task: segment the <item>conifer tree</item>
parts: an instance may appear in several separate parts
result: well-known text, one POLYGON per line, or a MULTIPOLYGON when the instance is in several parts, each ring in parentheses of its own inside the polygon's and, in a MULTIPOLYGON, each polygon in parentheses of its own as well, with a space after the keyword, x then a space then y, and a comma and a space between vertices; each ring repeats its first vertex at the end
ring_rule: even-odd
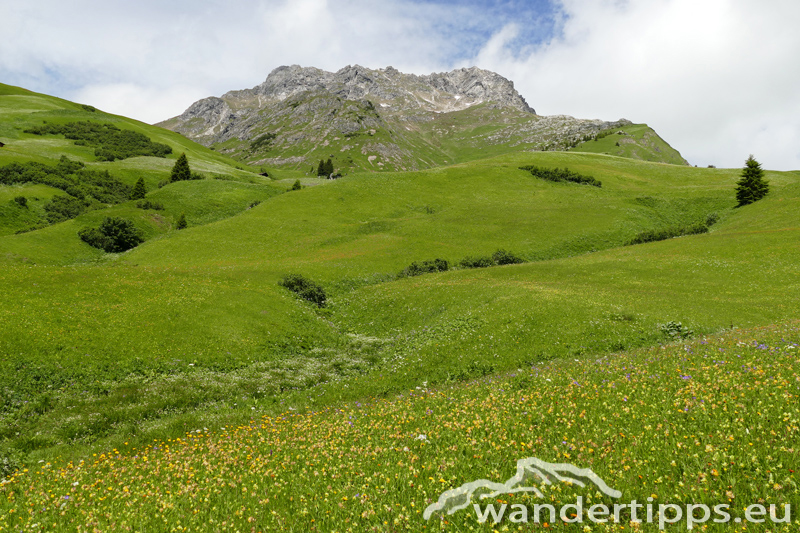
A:
POLYGON ((325 166, 325 177, 329 176, 334 173, 334 169, 333 164, 331 159, 330 158, 326 161, 325 166))
POLYGON ((187 223, 185 215, 185 213, 181 213, 181 214, 176 223, 176 229, 181 230, 186 228, 187 227, 187 223))
POLYGON ((326 165, 324 161, 320 160, 317 170, 317 175, 320 176, 325 176, 326 174, 326 165))
POLYGON ((146 190, 143 178, 140 177, 134 186, 131 193, 130 199, 135 200, 144 199, 146 194, 146 190))
POLYGON ((170 178, 170 182, 173 182, 191 179, 191 173, 187 157, 183 152, 177 159, 175 164, 172 169, 170 178))
POLYGON ((746 161, 745 166, 742 171, 741 178, 737 183, 736 196, 739 207, 752 203, 764 197, 768 192, 769 188, 768 183, 764 178, 764 172, 759 164, 751 154, 746 161))

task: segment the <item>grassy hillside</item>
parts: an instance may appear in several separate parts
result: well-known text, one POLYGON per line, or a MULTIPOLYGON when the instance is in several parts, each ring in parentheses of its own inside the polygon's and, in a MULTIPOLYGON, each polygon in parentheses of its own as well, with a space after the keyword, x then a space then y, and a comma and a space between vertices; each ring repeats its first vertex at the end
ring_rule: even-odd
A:
MULTIPOLYGON (((387 394, 423 382, 460 381, 558 357, 576 357, 659 343, 667 339, 665 325, 675 321, 698 334, 786 319, 796 315, 794 267, 797 262, 795 214, 800 197, 796 174, 768 173, 774 191, 758 204, 734 210, 732 192, 738 171, 651 164, 601 155, 562 153, 521 154, 417 173, 355 175, 315 187, 271 197, 240 215, 160 236, 120 256, 102 255, 79 241, 74 231, 83 218, 35 232, 0 239, 0 250, 7 261, 0 280, 7 302, 1 310, 5 332, 0 336, 5 382, 5 437, 18 450, 65 450, 107 439, 175 435, 191 420, 237 418, 241 406, 258 401, 277 408, 290 397, 301 404, 320 404, 371 394, 387 394), (488 255, 504 247, 530 263, 484 269, 464 269, 403 279, 396 276, 412 262, 443 258, 455 266, 465 256, 488 255), (719 217, 709 234, 625 247, 643 229, 683 227, 705 220, 711 212, 719 217), (289 273, 300 273, 322 284, 329 296, 328 307, 319 310, 277 285, 289 273), (540 180, 517 168, 524 164, 566 167, 602 180, 602 188, 540 180)), ((152 194, 190 213, 193 186, 227 184, 225 180, 173 184, 152 194)))
POLYGON ((125 443, 79 462, 47 461, 20 472, 0 489, 0 528, 25 530, 40 527, 62 532, 89 529, 180 530, 335 531, 496 531, 500 530, 637 531, 681 530, 689 524, 704 531, 793 531, 799 522, 784 506, 800 503, 796 459, 798 432, 798 323, 727 332, 723 335, 598 358, 558 360, 521 368, 511 374, 472 382, 465 386, 419 387, 387 399, 371 397, 329 409, 301 412, 287 409, 270 416, 258 405, 246 423, 226 427, 196 424, 175 438, 136 445, 125 443), (422 515, 445 491, 482 478, 502 484, 515 473, 517 460, 530 457, 589 468, 622 496, 617 500, 602 495, 591 483, 587 488, 556 482, 549 486, 534 478, 529 484, 541 489, 542 499, 526 492, 473 501, 483 512, 488 504, 509 507, 499 524, 490 517, 482 525, 471 505, 449 516, 452 503, 426 521, 422 515), (648 524, 633 524, 630 508, 623 508, 617 522, 597 523, 587 514, 566 517, 581 524, 566 524, 544 511, 537 521, 532 505, 547 503, 558 513, 563 505, 575 503, 580 496, 590 506, 642 503, 637 519, 648 524), (742 522, 746 507, 758 502, 777 505, 775 513, 762 515, 763 524, 742 522), (698 509, 693 523, 687 520, 686 505, 721 506, 722 513, 705 516, 698 509), (511 505, 528 507, 528 525, 511 521, 511 505), (682 517, 676 518, 674 509, 660 511, 663 505, 679 506, 682 517))
MULTIPOLYGON (((269 178, 237 168, 231 160, 169 132, 60 100, 0 85, 0 165, 30 160, 54 165, 64 155, 131 185, 143 176, 150 201, 164 209, 140 208, 131 200, 89 210, 73 219, 17 234, 40 221, 49 199, 65 191, 38 183, 0 187, 0 479, 22 472, 0 488, 0 527, 51 523, 44 499, 59 498, 60 527, 125 525, 134 529, 201 528, 212 520, 271 528, 328 530, 363 519, 377 530, 478 527, 474 517, 423 523, 417 515, 442 491, 479 477, 507 480, 513 462, 527 454, 552 462, 575 460, 627 494, 681 502, 691 491, 710 501, 731 491, 737 503, 772 496, 797 499, 795 477, 784 472, 793 450, 796 357, 798 302, 800 173, 767 171, 771 194, 752 205, 734 209, 738 169, 702 169, 580 151, 506 154, 418 172, 355 173, 337 180, 302 179, 305 188, 288 191, 302 173, 271 169, 269 178), (172 155, 99 162, 90 148, 67 139, 23 133, 30 124, 99 118, 173 147, 172 155), (107 215, 131 219, 148 240, 129 252, 108 255, 80 241, 78 230, 97 226, 107 215), (308 302, 278 284, 287 274, 300 274, 321 285, 328 296, 324 308, 308 302), (542 180, 520 166, 561 167, 602 182, 602 187, 542 180), (205 178, 159 186, 182 151, 205 178), (522 263, 469 269, 461 260, 488 257, 502 248, 522 263), (763 420, 786 425, 783 433, 746 437, 754 408, 763 420), (412 262, 447 260, 448 271, 409 277, 401 274, 412 262), (680 236, 699 226, 706 232, 631 246, 645 232, 658 231, 680 236), (676 454, 649 459, 664 437, 672 438, 676 454), (159 477, 176 469, 175 457, 188 469, 167 479, 159 477), (205 495, 201 506, 185 494, 196 489, 205 495), (350 434, 363 416, 371 429, 350 434), (174 229, 180 213, 190 222, 185 230, 174 229), (406 402, 408 391, 424 391, 422 399, 406 402), (104 497, 86 475, 103 480, 104 497), (618 420, 621 412, 638 416, 637 422, 618 420), (781 327, 737 331, 775 323, 781 327), (328 446, 325 458, 312 451, 328 446)), ((635 126, 627 134, 646 136, 648 130, 635 126)), ((616 133, 593 143, 616 142, 616 133)))
POLYGON ((0 184, 0 236, 9 235, 2 246, 6 259, 42 263, 70 263, 96 259, 99 253, 76 238, 78 229, 99 223, 105 216, 120 216, 132 219, 148 238, 167 232, 181 213, 187 215, 190 226, 204 224, 243 212, 253 204, 286 190, 285 181, 295 177, 293 173, 284 171, 273 172, 271 179, 246 170, 234 161, 172 132, 123 117, 108 114, 90 107, 0 84, 0 140, 4 145, 0 152, 0 168, 15 163, 24 164, 32 162, 55 166, 64 155, 72 161, 83 163, 89 171, 107 171, 112 177, 129 186, 142 178, 149 193, 146 200, 160 204, 164 209, 136 209, 136 201, 115 205, 94 205, 92 210, 59 227, 49 227, 37 232, 25 233, 49 225, 44 206, 54 197, 66 192, 45 183, 0 184), (109 124, 121 130, 143 134, 152 141, 169 146, 173 153, 167 157, 132 157, 111 162, 98 160, 93 145, 82 145, 61 135, 36 135, 25 131, 35 127, 86 122, 109 124), (186 152, 192 170, 207 179, 171 184, 162 189, 158 188, 168 177, 177 156, 186 152), (25 207, 13 201, 22 196, 28 201, 25 207))
POLYGON ((658 134, 645 124, 633 124, 608 131, 594 139, 583 142, 574 147, 574 151, 605 154, 647 161, 675 164, 687 164, 680 153, 663 140, 658 134))

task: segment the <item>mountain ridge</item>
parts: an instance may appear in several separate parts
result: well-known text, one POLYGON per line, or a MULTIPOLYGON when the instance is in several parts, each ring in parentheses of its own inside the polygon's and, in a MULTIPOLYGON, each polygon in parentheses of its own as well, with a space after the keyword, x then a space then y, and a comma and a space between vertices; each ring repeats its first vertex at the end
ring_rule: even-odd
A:
MULTIPOLYGON (((252 165, 286 166, 301 169, 313 168, 319 159, 331 158, 339 170, 416 170, 514 151, 566 150, 597 137, 600 132, 632 125, 626 118, 615 121, 577 119, 567 115, 540 116, 515 89, 513 82, 494 72, 474 67, 425 75, 405 74, 392 67, 372 69, 353 64, 331 73, 315 67, 292 65, 275 68, 261 84, 249 89, 229 91, 220 97, 209 97, 196 102, 180 115, 158 124, 252 165)), ((662 160, 655 149, 655 160, 687 164, 676 151, 662 160)))

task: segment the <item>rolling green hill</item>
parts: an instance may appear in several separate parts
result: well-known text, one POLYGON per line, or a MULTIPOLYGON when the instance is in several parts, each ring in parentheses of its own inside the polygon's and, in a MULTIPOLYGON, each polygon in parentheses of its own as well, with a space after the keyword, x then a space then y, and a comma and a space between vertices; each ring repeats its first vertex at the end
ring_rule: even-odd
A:
MULTIPOLYGON (((766 172, 772 190, 765 199, 737 209, 734 194, 739 169, 702 169, 604 154, 627 136, 639 136, 664 155, 664 147, 636 125, 566 151, 507 153, 417 172, 353 172, 339 180, 302 179, 307 188, 288 190, 301 173, 271 168, 267 177, 240 169, 234 161, 171 132, 17 88, 0 87, 0 166, 30 161, 56 166, 63 156, 109 174, 130 187, 142 176, 149 190, 146 199, 165 208, 142 209, 132 200, 93 207, 75 218, 36 229, 51 198, 65 191, 39 183, 0 185, 0 462, 2 478, 35 461, 74 461, 111 449, 126 450, 203 428, 234 427, 256 416, 329 409, 366 398, 392 399, 410 389, 456 385, 547 364, 591 370, 592 361, 622 360, 660 345, 797 319, 800 296, 797 210, 800 206, 800 172, 766 172), (173 149, 167 157, 135 157, 99 162, 92 148, 55 136, 23 133, 33 125, 97 120, 140 133, 173 149), (97 226, 107 215, 132 219, 148 240, 128 252, 108 255, 80 241, 78 230, 97 226), (299 274, 321 285, 328 296, 324 308, 305 301, 278 284, 288 274, 299 274), (602 187, 544 180, 519 167, 564 168, 602 182, 602 187), (161 186, 180 152, 204 178, 161 186), (468 269, 461 260, 490 257, 501 249, 523 260, 517 264, 468 269), (409 265, 437 259, 448 261, 447 271, 414 276, 401 275, 409 265), (650 230, 683 236, 644 244, 629 244, 650 230), (187 230, 173 229, 181 212, 190 221, 187 230), (21 195, 30 200, 24 209, 15 199, 21 195)), ((0 488, 0 510, 17 505, 6 497, 10 489, 0 488)), ((238 504, 225 501, 214 519, 232 513, 238 504)), ((687 422, 685 431, 699 431, 699 425, 687 422)), ((460 454, 469 446, 453 441, 460 454)), ((518 390, 536 390, 529 381, 518 390)))

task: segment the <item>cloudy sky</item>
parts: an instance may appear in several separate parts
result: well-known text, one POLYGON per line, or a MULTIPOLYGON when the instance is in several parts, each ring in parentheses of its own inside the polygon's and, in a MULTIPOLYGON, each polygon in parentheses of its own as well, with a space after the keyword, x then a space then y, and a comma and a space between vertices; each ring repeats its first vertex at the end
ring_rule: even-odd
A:
POLYGON ((0 82, 66 98, 152 123, 177 115, 197 99, 257 85, 275 68, 288 63, 334 70, 353 63, 377 69, 390 65, 402 71, 423 74, 474 65, 497 72, 514 81, 517 89, 540 115, 567 114, 583 118, 628 119, 649 124, 693 164, 740 167, 751 152, 767 169, 800 170, 800 30, 800 2, 794 0, 141 0, 0 0, 0 82))

